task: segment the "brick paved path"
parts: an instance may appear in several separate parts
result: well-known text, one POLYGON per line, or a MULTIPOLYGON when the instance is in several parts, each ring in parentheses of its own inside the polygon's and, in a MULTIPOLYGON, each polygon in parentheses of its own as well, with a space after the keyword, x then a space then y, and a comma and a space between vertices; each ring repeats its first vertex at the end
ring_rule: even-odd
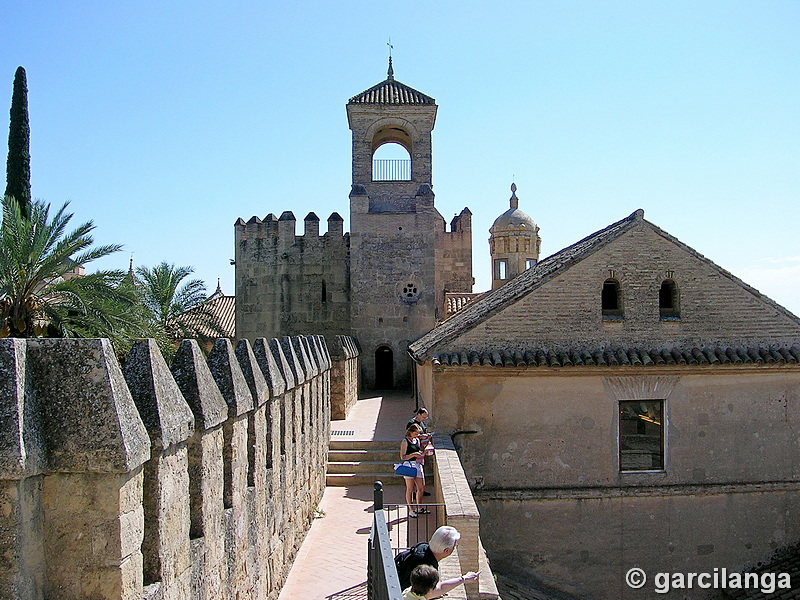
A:
MULTIPOLYGON (((373 486, 354 486, 350 487, 327 487, 319 508, 326 516, 315 520, 299 551, 278 600, 323 600, 366 599, 367 543, 372 520, 373 486)), ((406 421, 414 416, 415 402, 406 393, 359 399, 346 420, 331 422, 332 431, 354 432, 344 435, 334 435, 331 439, 368 440, 397 440, 399 445, 406 421)), ((385 485, 384 503, 404 503, 404 487, 400 485, 385 485)))
MULTIPOLYGON (((278 600, 312 600, 356 598, 366 598, 367 543, 372 519, 372 504, 373 491, 371 486, 355 486, 350 488, 338 487, 327 487, 320 508, 326 515, 315 520, 300 550, 278 600)), ((385 502, 401 502, 403 490, 400 486, 386 486, 385 502)))

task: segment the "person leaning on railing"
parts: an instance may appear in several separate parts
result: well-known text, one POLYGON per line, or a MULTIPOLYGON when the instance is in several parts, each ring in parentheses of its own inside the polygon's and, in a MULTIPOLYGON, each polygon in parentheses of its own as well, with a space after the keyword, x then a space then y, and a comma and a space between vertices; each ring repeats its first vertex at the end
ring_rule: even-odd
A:
MULTIPOLYGON (((453 553, 461 536, 457 530, 450 526, 442 526, 435 531, 428 543, 420 543, 399 554, 395 559, 401 591, 411 587, 411 573, 418 565, 428 565, 438 570, 439 562, 453 553)), ((469 572, 459 577, 439 582, 434 589, 426 594, 425 598, 438 598, 451 590, 467 581, 476 580, 480 573, 469 572)))
MULTIPOLYGON (((427 409, 421 406, 416 412, 414 417, 407 422, 406 426, 407 430, 411 425, 418 425, 421 429, 421 434, 419 435, 420 445, 424 455, 428 456, 432 455, 434 450, 432 441, 433 433, 428 433, 426 422, 429 417, 429 413, 427 409)), ((429 491, 423 489, 423 496, 431 496, 429 491)))

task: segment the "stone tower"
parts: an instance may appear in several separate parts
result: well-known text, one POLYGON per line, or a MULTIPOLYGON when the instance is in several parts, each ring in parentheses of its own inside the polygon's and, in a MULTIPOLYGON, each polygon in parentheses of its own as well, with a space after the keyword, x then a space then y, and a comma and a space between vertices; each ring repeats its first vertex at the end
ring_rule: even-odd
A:
POLYGON ((432 186, 432 151, 431 136, 438 108, 434 99, 395 80, 390 57, 387 79, 350 99, 346 108, 352 136, 352 187, 350 195, 350 289, 352 333, 360 342, 362 349, 362 376, 367 387, 382 389, 411 387, 412 363, 407 353, 408 344, 433 328, 442 313, 445 292, 468 292, 472 290, 471 253, 471 214, 466 208, 452 220, 450 233, 446 231, 445 222, 435 207, 432 186), (383 161, 373 159, 377 149, 388 143, 399 144, 408 154, 407 160, 383 161))
POLYGON ((517 186, 512 182, 511 189, 510 208, 497 218, 490 229, 490 252, 492 259, 492 289, 498 288, 532 266, 538 261, 541 241, 538 233, 539 229, 532 218, 518 208, 519 201, 516 195, 517 186))
POLYGON ((278 218, 272 212, 262 219, 254 215, 246 222, 240 218, 235 224, 236 337, 254 340, 261 337, 269 338, 296 335, 312 335, 312 331, 327 336, 349 333, 350 322, 349 307, 349 272, 348 235, 343 232, 343 218, 334 211, 327 220, 327 232, 320 234, 320 218, 311 211, 303 220, 303 235, 296 235, 297 220, 292 211, 284 211, 278 218))
POLYGON ((236 221, 236 337, 252 339, 315 334, 356 336, 361 346, 361 377, 366 389, 410 388, 413 380, 412 363, 407 353, 408 344, 433 328, 443 316, 446 292, 471 292, 473 285, 471 255, 471 212, 465 208, 451 220, 450 230, 433 204, 431 136, 438 108, 434 99, 395 80, 390 59, 387 79, 349 100, 346 108, 352 136, 352 186, 350 194, 350 233, 344 233, 342 216, 335 212, 328 218, 327 231, 321 235, 319 218, 312 211, 304 219, 302 236, 296 233, 297 219, 291 211, 236 221), (407 159, 375 159, 375 151, 386 144, 396 144, 407 152, 407 159))

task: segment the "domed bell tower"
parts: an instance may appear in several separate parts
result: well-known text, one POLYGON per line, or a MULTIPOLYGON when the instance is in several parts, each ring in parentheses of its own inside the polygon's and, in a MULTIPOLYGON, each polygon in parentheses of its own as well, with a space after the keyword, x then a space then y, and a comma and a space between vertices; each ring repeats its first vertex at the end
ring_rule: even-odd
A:
POLYGON ((437 298, 444 293, 437 290, 436 269, 437 231, 444 231, 444 221, 435 208, 432 187, 432 153, 431 136, 438 108, 434 99, 396 80, 390 57, 387 79, 350 99, 346 107, 352 138, 352 186, 350 196, 350 289, 352 332, 362 346, 362 377, 366 387, 374 389, 410 388, 413 374, 411 361, 406 350, 409 343, 433 328, 437 317, 437 298), (394 144, 402 158, 380 159, 375 153, 388 144, 394 144))
POLYGON ((537 263, 539 258, 541 239, 538 233, 539 229, 531 217, 519 209, 519 201, 516 195, 517 186, 512 182, 511 189, 510 208, 497 218, 490 229, 490 252, 492 259, 492 290, 497 289, 506 283, 537 263))

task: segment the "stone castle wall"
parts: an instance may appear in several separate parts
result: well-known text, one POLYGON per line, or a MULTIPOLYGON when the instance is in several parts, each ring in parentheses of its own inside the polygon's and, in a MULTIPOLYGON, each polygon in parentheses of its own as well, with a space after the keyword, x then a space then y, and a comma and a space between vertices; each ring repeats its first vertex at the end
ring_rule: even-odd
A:
POLYGON ((474 282, 472 270, 472 245, 471 212, 466 208, 451 219, 450 232, 440 230, 437 235, 436 246, 437 284, 437 320, 445 319, 446 313, 443 309, 446 293, 472 293, 474 282))
POLYGON ((107 340, 0 340, 0 597, 20 600, 67 599, 275 599, 324 491, 333 363, 321 336, 240 341, 235 347, 227 340, 218 340, 206 361, 195 341, 184 341, 169 369, 152 340, 139 341, 120 367, 107 340))
POLYGON ((359 351, 354 338, 347 336, 336 336, 330 350, 332 365, 330 377, 331 381, 331 420, 344 420, 358 399, 359 387, 359 372, 358 361, 359 351))
POLYGON ((471 260, 471 214, 467 208, 452 219, 449 232, 444 220, 433 205, 433 193, 426 185, 424 194, 414 198, 413 209, 408 212, 374 212, 368 207, 374 198, 368 198, 362 186, 355 186, 350 203, 361 208, 353 213, 353 234, 343 234, 343 222, 336 212, 328 220, 328 232, 319 236, 319 219, 312 212, 304 219, 304 235, 295 235, 296 220, 291 212, 284 212, 279 219, 270 213, 263 221, 257 217, 236 222, 236 336, 252 340, 261 336, 276 337, 317 333, 330 337, 343 334, 357 337, 362 348, 360 377, 368 389, 375 386, 375 352, 384 346, 391 349, 393 362, 392 383, 395 388, 410 388, 414 370, 407 355, 408 344, 428 331, 445 315, 445 292, 471 292, 473 283, 471 260), (405 292, 413 289, 412 297, 405 292))
POLYGON ((245 223, 241 218, 235 223, 236 271, 236 336, 249 339, 315 334, 332 336, 350 333, 349 236, 343 233, 343 218, 335 212, 329 217, 327 233, 319 235, 319 218, 312 212, 305 217, 303 236, 296 235, 296 218, 289 210, 277 218, 271 212, 263 221, 255 216, 245 223))

